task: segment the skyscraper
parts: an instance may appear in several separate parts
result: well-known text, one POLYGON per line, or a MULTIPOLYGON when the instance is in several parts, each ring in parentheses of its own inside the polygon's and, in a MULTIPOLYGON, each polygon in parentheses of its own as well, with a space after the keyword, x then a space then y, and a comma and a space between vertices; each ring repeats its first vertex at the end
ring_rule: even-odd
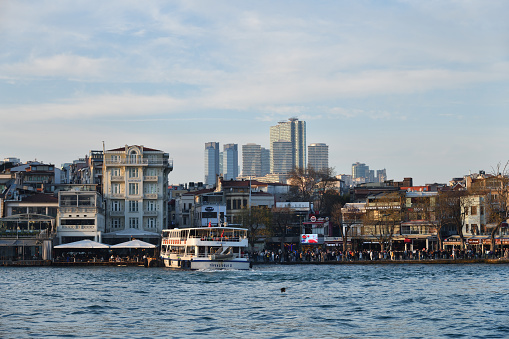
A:
POLYGON ((363 178, 368 179, 369 177, 369 166, 363 163, 355 162, 357 163, 352 164, 352 178, 354 179, 359 178, 363 178))
POLYGON ((226 180, 235 180, 238 176, 238 145, 233 143, 229 144, 224 145, 222 164, 223 162, 223 178, 226 180))
POLYGON ((293 167, 293 144, 288 141, 279 141, 272 144, 273 163, 273 167, 271 173, 278 174, 286 174, 292 171, 293 167))
POLYGON ((328 161, 328 145, 321 143, 313 143, 308 146, 308 167, 312 168, 316 170, 323 170, 329 168, 328 161))
POLYGON ((273 144, 276 142, 290 142, 292 145, 292 158, 291 169, 297 167, 302 168, 306 168, 306 124, 304 121, 300 121, 296 118, 291 118, 287 121, 278 122, 278 125, 270 127, 270 169, 271 173, 276 173, 274 169, 275 167, 282 168, 282 166, 275 163, 274 150, 273 144))
POLYGON ((253 143, 249 143, 242 146, 242 175, 246 177, 250 176, 257 177, 261 176, 262 169, 262 155, 261 146, 253 143))
POLYGON ((206 142, 205 145, 204 163, 205 171, 205 177, 204 179, 205 185, 209 185, 214 186, 216 183, 216 176, 219 175, 219 143, 217 142, 206 142))

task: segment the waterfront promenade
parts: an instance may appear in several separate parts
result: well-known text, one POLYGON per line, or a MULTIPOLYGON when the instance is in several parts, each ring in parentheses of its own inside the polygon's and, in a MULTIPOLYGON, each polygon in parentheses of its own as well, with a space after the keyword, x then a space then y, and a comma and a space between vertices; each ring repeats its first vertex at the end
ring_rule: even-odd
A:
MULTIPOLYGON (((392 260, 388 259, 374 260, 335 260, 313 261, 285 261, 281 262, 265 261, 253 261, 252 265, 399 265, 404 264, 408 265, 423 264, 431 265, 436 264, 509 264, 509 259, 502 258, 451 259, 438 259, 392 260)), ((37 266, 74 267, 92 266, 101 267, 109 267, 114 266, 123 267, 127 266, 134 267, 163 267, 162 263, 157 258, 148 258, 146 262, 135 261, 131 260, 119 261, 80 261, 74 262, 42 260, 0 260, 0 266, 30 267, 37 266)))

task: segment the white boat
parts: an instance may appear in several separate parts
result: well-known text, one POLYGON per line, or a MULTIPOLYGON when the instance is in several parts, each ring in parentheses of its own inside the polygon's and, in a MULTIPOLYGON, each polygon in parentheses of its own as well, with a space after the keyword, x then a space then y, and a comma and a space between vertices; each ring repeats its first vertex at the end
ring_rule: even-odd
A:
POLYGON ((247 270, 251 267, 247 251, 248 247, 248 243, 247 230, 242 228, 226 227, 200 227, 196 228, 190 228, 163 230, 161 254, 165 267, 196 270, 205 269, 232 269, 247 270))

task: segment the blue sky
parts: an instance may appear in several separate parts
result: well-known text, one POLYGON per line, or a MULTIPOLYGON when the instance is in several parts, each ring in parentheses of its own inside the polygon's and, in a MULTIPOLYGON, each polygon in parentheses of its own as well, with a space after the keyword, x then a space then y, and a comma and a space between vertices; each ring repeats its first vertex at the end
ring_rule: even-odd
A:
POLYGON ((25 161, 37 159, 58 165, 84 156, 90 149, 114 148, 129 144, 140 144, 168 152, 175 162, 170 183, 203 181, 203 149, 206 141, 243 144, 254 142, 269 147, 269 126, 294 116, 307 122, 307 143, 325 142, 329 145, 331 166, 339 173, 350 173, 352 163, 360 160, 374 169, 386 168, 389 178, 399 180, 410 175, 416 184, 443 182, 482 169, 489 171, 499 163, 509 160, 506 143, 509 119, 509 2, 504 1, 175 1, 0 1, 0 158, 13 156, 25 161))

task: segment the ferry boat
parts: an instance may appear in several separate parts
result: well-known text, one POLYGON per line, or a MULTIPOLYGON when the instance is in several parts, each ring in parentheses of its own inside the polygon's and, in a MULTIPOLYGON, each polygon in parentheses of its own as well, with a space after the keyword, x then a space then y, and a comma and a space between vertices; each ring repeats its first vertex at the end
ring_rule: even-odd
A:
POLYGON ((190 228, 163 230, 162 240, 161 257, 166 267, 184 269, 198 270, 203 269, 232 269, 247 270, 251 267, 247 251, 248 247, 248 243, 247 230, 242 228, 226 227, 199 227, 197 228, 190 228))

